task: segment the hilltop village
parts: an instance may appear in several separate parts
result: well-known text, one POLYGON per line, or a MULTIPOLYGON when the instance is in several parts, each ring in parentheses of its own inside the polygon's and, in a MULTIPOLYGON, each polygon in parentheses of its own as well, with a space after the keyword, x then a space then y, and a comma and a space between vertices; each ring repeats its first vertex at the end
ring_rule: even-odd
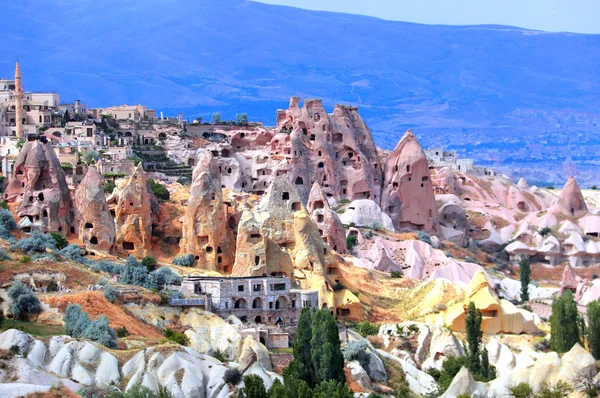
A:
POLYGON ((558 345, 551 317, 561 300, 571 300, 575 318, 595 331, 589 306, 600 298, 597 274, 600 262, 600 198, 570 178, 562 189, 542 189, 495 174, 440 148, 424 151, 412 131, 406 131, 392 152, 378 148, 356 106, 336 105, 329 114, 319 99, 291 98, 287 109, 274 111, 276 126, 267 127, 240 114, 235 123, 204 123, 157 117, 156 112, 142 105, 89 109, 80 101, 63 105, 58 94, 25 93, 18 64, 14 79, 0 80, 0 147, 3 193, 0 212, 0 303, 5 318, 0 336, 0 391, 9 397, 56 391, 62 394, 143 388, 177 397, 249 397, 248 376, 256 375, 267 390, 275 391, 288 381, 290 365, 298 361, 303 314, 326 314, 336 321, 334 336, 341 345, 344 387, 357 397, 460 396, 515 396, 517 387, 536 393, 585 394, 597 380, 593 337, 582 327, 573 343, 558 345), (479 313, 479 351, 473 352, 470 328, 479 313))

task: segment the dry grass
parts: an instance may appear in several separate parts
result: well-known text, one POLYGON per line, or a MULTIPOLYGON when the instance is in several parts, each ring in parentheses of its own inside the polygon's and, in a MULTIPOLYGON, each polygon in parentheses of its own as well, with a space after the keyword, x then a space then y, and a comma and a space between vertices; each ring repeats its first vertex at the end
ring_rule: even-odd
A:
POLYGON ((54 387, 47 392, 43 393, 31 393, 24 396, 27 398, 76 398, 80 396, 72 392, 67 388, 63 386, 59 388, 54 387))
POLYGON ((0 285, 4 285, 12 282, 14 275, 22 273, 40 272, 55 273, 64 273, 66 277, 65 286, 71 288, 85 287, 90 284, 94 284, 103 276, 80 265, 70 262, 57 262, 40 263, 32 261, 27 263, 20 263, 17 261, 4 262, 0 267, 0 285))
POLYGON ((142 322, 134 316, 128 313, 124 308, 117 304, 110 303, 101 292, 91 291, 58 296, 43 297, 42 299, 51 306, 57 308, 63 312, 69 304, 78 304, 94 319, 102 315, 107 316, 111 327, 116 328, 126 327, 130 334, 155 339, 162 339, 161 333, 155 328, 142 322))
POLYGON ((497 228, 501 229, 506 227, 510 225, 510 223, 505 219, 501 217, 497 216, 493 216, 491 219, 492 224, 497 228))
POLYGON ((478 212, 467 210, 466 213, 468 220, 471 225, 475 227, 482 228, 484 227, 487 221, 487 217, 483 214, 478 212))

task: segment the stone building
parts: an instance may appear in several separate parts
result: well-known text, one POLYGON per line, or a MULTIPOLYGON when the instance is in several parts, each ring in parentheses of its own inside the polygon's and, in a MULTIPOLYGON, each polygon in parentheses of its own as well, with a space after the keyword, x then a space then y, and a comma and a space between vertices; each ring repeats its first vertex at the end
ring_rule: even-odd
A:
POLYGON ((268 276, 258 277, 216 277, 186 276, 181 283, 181 292, 185 298, 179 301, 171 299, 171 305, 187 305, 199 306, 204 309, 212 311, 223 317, 234 315, 244 322, 284 325, 297 322, 302 308, 318 308, 318 292, 310 290, 298 290, 290 288, 291 284, 290 279, 283 277, 268 276), (201 300, 194 304, 193 299, 201 300), (200 302, 203 297, 205 303, 200 302), (192 300, 187 304, 185 300, 192 300))
POLYGON ((475 166, 473 159, 459 158, 456 153, 456 151, 446 151, 441 147, 437 148, 430 148, 424 151, 430 166, 435 168, 448 167, 455 171, 458 171, 471 174, 478 175, 494 176, 495 172, 488 168, 475 166))

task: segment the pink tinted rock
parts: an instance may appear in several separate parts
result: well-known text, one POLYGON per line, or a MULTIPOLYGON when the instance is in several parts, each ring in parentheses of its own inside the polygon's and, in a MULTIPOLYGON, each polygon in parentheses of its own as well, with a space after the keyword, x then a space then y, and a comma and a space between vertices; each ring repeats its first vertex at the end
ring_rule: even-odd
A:
POLYGON ((568 216, 578 216, 586 214, 588 211, 587 205, 582 194, 577 182, 574 177, 570 177, 561 192, 557 205, 562 213, 568 216))
POLYGON ((385 174, 384 189, 382 199, 382 209, 390 215, 396 228, 406 228, 414 230, 423 230, 436 235, 439 231, 438 224, 438 213, 427 158, 416 138, 409 129, 405 134, 390 155, 387 161, 385 174))
POLYGON ((319 184, 315 181, 310 193, 307 205, 307 210, 317 225, 325 243, 335 251, 342 254, 346 253, 346 238, 345 229, 336 212, 331 209, 327 200, 319 184))

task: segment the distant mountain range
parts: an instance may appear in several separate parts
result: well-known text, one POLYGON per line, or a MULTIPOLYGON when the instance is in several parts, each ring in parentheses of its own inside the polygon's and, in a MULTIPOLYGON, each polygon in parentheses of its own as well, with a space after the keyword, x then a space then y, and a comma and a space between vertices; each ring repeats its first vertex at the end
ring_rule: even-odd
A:
POLYGON ((320 97, 329 111, 335 103, 357 104, 381 147, 392 148, 407 128, 413 129, 424 146, 441 145, 453 147, 483 163, 508 167, 552 161, 556 176, 546 180, 562 178, 557 167, 568 155, 585 171, 600 149, 600 132, 596 124, 600 116, 600 35, 541 32, 502 26, 440 26, 393 22, 363 16, 311 11, 239 0, 159 1, 23 0, 3 3, 0 29, 3 39, 3 56, 0 62, 0 75, 11 76, 17 56, 21 62, 25 89, 60 91, 63 100, 80 99, 93 107, 139 102, 174 115, 183 109, 184 117, 208 116, 219 111, 223 118, 234 118, 236 113, 248 112, 250 119, 274 125, 276 108, 287 108, 289 96, 320 97))

